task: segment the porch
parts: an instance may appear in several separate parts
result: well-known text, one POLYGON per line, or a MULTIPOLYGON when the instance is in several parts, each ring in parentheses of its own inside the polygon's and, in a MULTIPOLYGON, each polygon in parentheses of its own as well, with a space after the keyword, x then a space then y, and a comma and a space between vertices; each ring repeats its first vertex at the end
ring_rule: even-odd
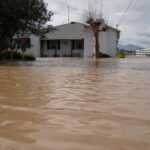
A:
POLYGON ((41 48, 41 57, 83 57, 84 55, 84 39, 59 39, 55 40, 51 39, 52 40, 47 39, 49 40, 41 40, 41 44, 40 42, 41 48))

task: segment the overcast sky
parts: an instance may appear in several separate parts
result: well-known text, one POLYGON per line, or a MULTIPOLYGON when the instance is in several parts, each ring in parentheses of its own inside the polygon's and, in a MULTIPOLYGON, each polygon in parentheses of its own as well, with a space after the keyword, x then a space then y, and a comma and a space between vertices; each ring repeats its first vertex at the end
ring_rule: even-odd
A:
MULTIPOLYGON (((121 36, 120 43, 123 44, 134 44, 142 46, 146 48, 150 47, 150 0, 133 0, 133 1, 130 8, 127 13, 120 25, 119 28, 121 31, 121 36)), ((88 5, 88 1, 92 4, 93 3, 101 4, 101 0, 49 0, 45 0, 48 5, 48 9, 53 11, 54 15, 52 18, 51 24, 56 25, 57 25, 68 22, 67 7, 68 5, 70 8, 70 21, 76 21, 80 22, 81 20, 82 12, 86 9, 88 5)), ((103 13, 105 17, 108 21, 108 24, 113 26, 115 27, 119 22, 122 16, 127 8, 129 4, 130 0, 103 0, 103 13)))

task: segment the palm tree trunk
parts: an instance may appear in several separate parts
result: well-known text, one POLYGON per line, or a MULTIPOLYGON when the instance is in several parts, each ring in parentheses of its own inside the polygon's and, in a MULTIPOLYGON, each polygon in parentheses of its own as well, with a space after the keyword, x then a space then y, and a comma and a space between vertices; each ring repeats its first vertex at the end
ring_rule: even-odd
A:
POLYGON ((3 52, 5 48, 6 49, 8 44, 7 43, 7 39, 5 38, 1 39, 0 40, 0 61, 2 58, 2 50, 3 52))
POLYGON ((99 33, 97 31, 94 35, 95 41, 95 52, 94 56, 95 58, 99 58, 99 47, 100 49, 99 40, 99 33))

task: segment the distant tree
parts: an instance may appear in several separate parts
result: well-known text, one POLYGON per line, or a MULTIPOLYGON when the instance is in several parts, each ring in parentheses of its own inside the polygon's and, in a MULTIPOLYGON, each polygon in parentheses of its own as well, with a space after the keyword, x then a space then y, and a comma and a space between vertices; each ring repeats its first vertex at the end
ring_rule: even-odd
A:
POLYGON ((94 57, 97 58, 99 57, 100 48, 99 37, 99 33, 100 31, 104 31, 106 30, 105 25, 105 21, 103 17, 103 13, 102 12, 101 7, 98 6, 101 4, 95 4, 95 6, 90 3, 88 4, 88 8, 84 10, 83 15, 82 13, 82 18, 81 18, 83 22, 87 24, 87 26, 84 26, 88 29, 92 31, 94 36, 95 42, 95 46, 94 57))
POLYGON ((47 4, 42 0, 0 0, 0 51, 4 50, 6 48, 10 47, 12 42, 12 38, 16 32, 21 31, 25 32, 28 31, 29 31, 36 34, 43 34, 47 32, 51 29, 50 27, 46 27, 45 24, 49 21, 50 21, 52 14, 53 16, 52 12, 47 10, 47 4))

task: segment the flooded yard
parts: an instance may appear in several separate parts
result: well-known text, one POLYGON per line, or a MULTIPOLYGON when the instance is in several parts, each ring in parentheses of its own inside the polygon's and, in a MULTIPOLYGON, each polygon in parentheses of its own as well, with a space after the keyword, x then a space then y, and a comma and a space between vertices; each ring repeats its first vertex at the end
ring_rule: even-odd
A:
POLYGON ((68 58, 46 58, 44 59, 39 59, 35 62, 25 62, 2 64, 0 66, 0 150, 149 150, 150 148, 150 58, 128 58, 120 60, 118 59, 101 59, 96 61, 92 59, 68 58))

